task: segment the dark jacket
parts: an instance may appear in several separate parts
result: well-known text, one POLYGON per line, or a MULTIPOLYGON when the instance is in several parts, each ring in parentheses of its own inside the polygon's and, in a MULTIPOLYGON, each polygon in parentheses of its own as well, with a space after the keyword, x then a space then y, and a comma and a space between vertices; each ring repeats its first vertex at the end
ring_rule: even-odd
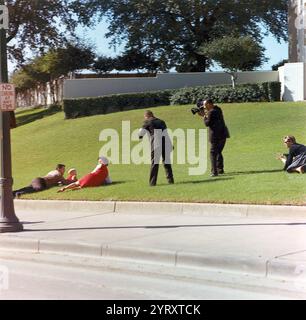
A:
POLYGON ((288 170, 287 169, 292 163, 295 157, 296 157, 301 154, 306 153, 306 146, 305 146, 301 144, 296 143, 292 145, 289 150, 289 155, 287 156, 287 160, 285 165, 284 170, 288 170))
POLYGON ((163 120, 156 118, 152 118, 145 121, 141 130, 140 129, 139 137, 142 139, 145 135, 146 134, 150 134, 151 146, 156 148, 160 147, 166 143, 167 141, 167 147, 168 145, 171 149, 172 148, 172 144, 168 134, 166 130, 167 130, 167 126, 165 122, 163 120))
POLYGON ((224 140, 225 140, 230 137, 229 132, 226 126, 221 108, 217 106, 214 106, 214 108, 208 112, 208 115, 204 120, 205 125, 209 128, 209 139, 211 143, 218 142, 224 140))

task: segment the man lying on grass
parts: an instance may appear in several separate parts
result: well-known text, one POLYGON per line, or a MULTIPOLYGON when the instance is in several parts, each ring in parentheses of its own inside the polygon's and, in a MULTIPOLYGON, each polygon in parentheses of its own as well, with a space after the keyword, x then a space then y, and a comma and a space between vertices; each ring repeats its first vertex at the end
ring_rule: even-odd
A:
POLYGON ((278 159, 282 161, 285 165, 284 170, 288 172, 289 173, 297 172, 302 174, 305 173, 306 167, 306 146, 299 144, 296 142, 296 138, 293 136, 286 136, 283 140, 284 144, 286 145, 289 150, 289 154, 287 155, 282 155, 278 156, 278 159))
POLYGON ((62 188, 58 191, 59 193, 68 190, 76 190, 89 187, 98 187, 103 185, 104 184, 111 184, 112 182, 109 175, 108 166, 109 162, 107 158, 103 157, 99 157, 97 167, 90 173, 86 175, 76 182, 69 184, 69 185, 62 188))
POLYGON ((44 191, 52 187, 58 186, 59 184, 63 185, 67 185, 71 183, 71 181, 66 180, 64 177, 65 169, 65 165, 63 164, 58 164, 55 170, 49 172, 46 176, 42 177, 35 178, 31 183, 30 185, 21 189, 13 191, 13 194, 14 198, 20 198, 22 195, 27 194, 44 191))

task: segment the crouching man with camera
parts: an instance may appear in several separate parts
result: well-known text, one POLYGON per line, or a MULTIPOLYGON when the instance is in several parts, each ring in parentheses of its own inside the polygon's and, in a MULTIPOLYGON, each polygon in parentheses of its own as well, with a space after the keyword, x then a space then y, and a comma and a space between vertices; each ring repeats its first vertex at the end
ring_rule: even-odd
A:
POLYGON ((211 162, 211 176, 216 177, 220 174, 224 174, 224 159, 222 153, 226 143, 226 141, 230 136, 229 131, 225 123, 222 110, 221 108, 215 105, 211 99, 206 99, 208 100, 198 102, 198 107, 199 111, 197 112, 204 120, 205 125, 209 128, 209 140, 211 144, 210 154, 211 162))

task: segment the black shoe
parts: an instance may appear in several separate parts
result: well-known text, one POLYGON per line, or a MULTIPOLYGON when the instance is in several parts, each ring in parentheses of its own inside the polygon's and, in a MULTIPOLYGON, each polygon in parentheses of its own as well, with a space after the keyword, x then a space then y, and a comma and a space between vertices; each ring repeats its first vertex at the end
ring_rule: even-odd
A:
POLYGON ((221 175, 225 174, 224 170, 222 169, 223 170, 218 170, 218 174, 222 174, 221 175))
POLYGON ((22 195, 22 193, 18 192, 14 193, 13 194, 13 198, 16 199, 20 199, 22 195))
POLYGON ((213 174, 212 172, 211 177, 218 177, 218 174, 214 173, 213 174))
POLYGON ((169 184, 174 184, 174 179, 171 179, 169 180, 168 181, 169 184))

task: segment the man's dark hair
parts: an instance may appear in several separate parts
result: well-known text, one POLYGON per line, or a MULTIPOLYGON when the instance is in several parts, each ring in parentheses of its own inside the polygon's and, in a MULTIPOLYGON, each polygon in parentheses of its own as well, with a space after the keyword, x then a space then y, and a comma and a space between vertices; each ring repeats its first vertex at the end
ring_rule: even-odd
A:
POLYGON ((146 116, 150 117, 154 117, 154 115, 152 111, 150 110, 146 110, 145 113, 146 116))
POLYGON ((56 170, 59 170, 66 167, 64 164, 58 164, 56 168, 56 170))
POLYGON ((213 100, 211 99, 206 99, 206 103, 210 104, 214 104, 213 100))
POLYGON ((294 144, 296 144, 296 138, 294 136, 290 135, 286 136, 283 138, 283 140, 285 143, 290 142, 294 144))

